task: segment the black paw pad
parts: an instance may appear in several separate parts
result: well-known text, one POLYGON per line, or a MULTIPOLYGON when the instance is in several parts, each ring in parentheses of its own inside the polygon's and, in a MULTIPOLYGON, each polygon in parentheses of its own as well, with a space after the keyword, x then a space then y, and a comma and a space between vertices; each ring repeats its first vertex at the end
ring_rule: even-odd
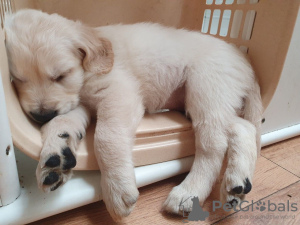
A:
POLYGON ((239 202, 235 199, 231 200, 230 202, 228 202, 231 206, 232 207, 236 206, 238 203, 239 202))
POLYGON ((50 185, 58 181, 59 179, 59 175, 55 172, 50 172, 49 174, 45 179, 43 183, 45 185, 50 185))
POLYGON ((241 194, 243 190, 243 187, 241 186, 236 186, 238 187, 234 187, 231 191, 233 192, 231 193, 237 194, 241 194))
POLYGON ((66 133, 64 133, 57 135, 61 138, 65 139, 69 138, 69 134, 65 132, 66 133))
POLYGON ((56 190, 62 183, 62 181, 58 182, 55 186, 50 189, 52 191, 56 190))
POLYGON ((62 153, 65 157, 63 166, 63 170, 67 170, 75 167, 76 165, 76 159, 69 147, 65 147, 67 148, 63 149, 62 153))
POLYGON ((58 155, 52 155, 46 162, 45 164, 47 167, 51 167, 52 168, 56 167, 60 165, 60 156, 58 155))
POLYGON ((243 194, 244 192, 244 194, 248 194, 251 190, 252 189, 252 185, 247 177, 245 181, 244 180, 245 186, 243 194))

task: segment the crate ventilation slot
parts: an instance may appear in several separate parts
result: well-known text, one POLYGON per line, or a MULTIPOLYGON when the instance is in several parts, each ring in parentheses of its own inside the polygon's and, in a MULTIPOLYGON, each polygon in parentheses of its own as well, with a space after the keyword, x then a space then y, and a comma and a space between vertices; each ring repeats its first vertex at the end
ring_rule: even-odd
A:
MULTIPOLYGON (((205 9, 202 24, 201 32, 213 35, 215 35, 227 40, 227 41, 235 43, 235 39, 236 40, 250 41, 252 33, 255 21, 256 11, 251 9, 251 5, 258 3, 258 0, 206 0, 206 4, 209 9, 205 9), (231 10, 231 5, 236 4, 235 10, 231 10), (219 5, 221 9, 217 9, 219 5), (245 5, 243 8, 241 5, 245 5), (240 10, 239 7, 242 7, 240 10)), ((248 53, 248 47, 244 45, 239 45, 239 47, 243 52, 248 53)))

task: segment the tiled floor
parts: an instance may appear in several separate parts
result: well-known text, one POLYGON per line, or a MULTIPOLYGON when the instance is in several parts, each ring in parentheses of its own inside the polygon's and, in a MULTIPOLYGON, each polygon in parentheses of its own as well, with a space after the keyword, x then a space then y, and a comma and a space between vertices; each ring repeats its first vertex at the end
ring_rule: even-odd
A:
MULTIPOLYGON (((261 156, 258 160, 253 183, 253 188, 246 199, 250 204, 243 204, 242 210, 237 212, 226 212, 220 209, 213 212, 212 205, 212 200, 218 200, 220 181, 217 182, 212 193, 204 205, 204 210, 209 212, 209 216, 205 221, 189 222, 189 224, 209 224, 213 223, 222 224, 300 224, 300 136, 286 141, 266 147, 261 152, 261 156)), ((140 197, 132 214, 124 220, 124 224, 182 224, 185 218, 181 216, 176 216, 167 214, 161 211, 161 206, 172 188, 183 180, 185 176, 184 174, 139 189, 140 191, 140 197)), ((31 224, 42 224, 65 224, 114 224, 106 210, 103 202, 98 202, 54 216, 53 216, 31 224)))

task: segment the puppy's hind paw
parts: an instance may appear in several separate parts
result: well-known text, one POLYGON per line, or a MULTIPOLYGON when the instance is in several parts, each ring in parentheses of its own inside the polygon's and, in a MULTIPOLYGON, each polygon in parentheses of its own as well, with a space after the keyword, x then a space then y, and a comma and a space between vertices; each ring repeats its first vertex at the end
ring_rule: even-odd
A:
POLYGON ((239 183, 239 185, 237 185, 238 182, 233 180, 227 179, 227 182, 225 181, 226 177, 224 177, 221 187, 220 192, 221 201, 224 203, 229 203, 232 207, 233 208, 239 206, 240 206, 241 202, 245 199, 246 194, 247 194, 251 191, 252 187, 252 185, 248 178, 245 178, 244 181, 239 183))
POLYGON ((172 189, 162 207, 164 210, 170 213, 182 215, 185 212, 190 212, 192 209, 193 204, 192 199, 194 197, 198 197, 198 194, 195 192, 192 193, 187 190, 180 185, 178 185, 172 189))

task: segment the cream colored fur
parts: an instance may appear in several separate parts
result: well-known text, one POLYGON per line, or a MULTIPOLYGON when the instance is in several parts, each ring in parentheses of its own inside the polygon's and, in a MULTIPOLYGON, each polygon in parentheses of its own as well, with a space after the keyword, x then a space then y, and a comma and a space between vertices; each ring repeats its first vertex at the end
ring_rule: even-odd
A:
MULTIPOLYGON (((233 188, 242 185, 246 177, 252 182, 256 159, 260 149, 260 128, 262 108, 258 85, 253 71, 245 56, 234 47, 213 37, 196 32, 165 27, 157 24, 145 23, 129 25, 116 25, 94 28, 90 28, 78 22, 73 22, 55 14, 51 15, 32 10, 22 10, 6 21, 7 47, 11 73, 18 91, 21 104, 26 113, 43 108, 57 110, 59 115, 42 127, 44 145, 37 171, 37 179, 40 187, 49 192, 50 187, 43 185, 43 180, 50 170, 43 165, 52 152, 60 154, 62 142, 56 135, 66 131, 70 133, 69 146, 75 155, 78 143, 75 132, 84 132, 90 120, 89 111, 97 120, 94 145, 95 152, 102 175, 101 182, 103 199, 111 216, 116 220, 129 215, 134 206, 139 194, 136 186, 131 153, 133 146, 136 129, 145 111, 153 112, 165 108, 184 108, 192 120, 196 141, 196 153, 194 163, 190 172, 183 182, 172 190, 163 206, 168 212, 179 213, 181 201, 191 196, 197 196, 202 204, 211 191, 213 185, 220 172, 224 156, 228 154, 228 163, 221 189, 221 197, 223 201, 240 200, 244 198, 244 194, 236 196, 229 191, 233 188), (63 74, 64 78, 60 82, 55 79, 63 74)), ((60 171, 65 183, 70 177, 70 171, 60 171)), ((186 209, 192 206, 187 202, 186 209)))

